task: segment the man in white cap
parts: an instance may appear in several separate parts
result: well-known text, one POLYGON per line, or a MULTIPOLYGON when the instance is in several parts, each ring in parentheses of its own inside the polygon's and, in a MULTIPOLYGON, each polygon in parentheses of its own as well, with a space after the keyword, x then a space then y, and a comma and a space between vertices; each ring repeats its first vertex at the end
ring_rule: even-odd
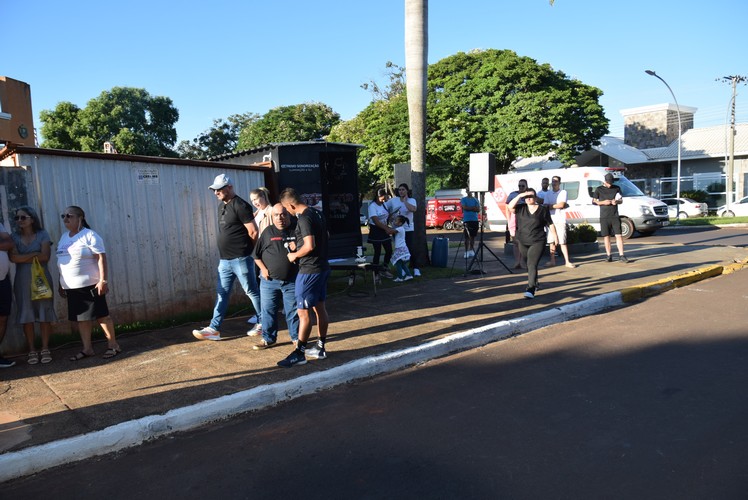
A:
POLYGON ((239 279, 240 284, 251 301, 258 318, 257 324, 261 325, 260 313, 261 309, 260 295, 252 253, 258 234, 258 228, 254 220, 253 211, 250 204, 235 194, 232 181, 226 174, 219 174, 209 188, 213 190, 220 203, 218 213, 218 226, 217 244, 220 257, 218 269, 217 299, 210 325, 204 328, 193 330, 193 335, 199 340, 221 340, 220 329, 228 307, 231 290, 235 279, 239 279))

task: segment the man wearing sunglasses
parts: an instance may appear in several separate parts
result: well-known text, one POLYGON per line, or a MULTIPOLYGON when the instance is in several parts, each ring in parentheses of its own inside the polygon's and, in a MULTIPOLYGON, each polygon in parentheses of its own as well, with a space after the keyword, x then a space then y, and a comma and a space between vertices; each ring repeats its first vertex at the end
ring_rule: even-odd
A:
POLYGON ((234 281, 238 278, 241 285, 251 302, 258 318, 258 324, 262 324, 260 293, 255 271, 255 264, 251 255, 259 233, 250 204, 235 194, 232 180, 224 174, 219 174, 209 187, 219 199, 217 244, 220 256, 218 270, 217 299, 210 325, 204 328, 193 330, 193 336, 200 340, 221 340, 220 328, 228 308, 230 295, 234 281))

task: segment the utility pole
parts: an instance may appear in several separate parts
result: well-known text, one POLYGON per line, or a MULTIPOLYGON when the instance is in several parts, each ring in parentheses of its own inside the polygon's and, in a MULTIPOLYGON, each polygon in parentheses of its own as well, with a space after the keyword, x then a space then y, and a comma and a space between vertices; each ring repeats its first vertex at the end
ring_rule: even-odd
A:
POLYGON ((717 80, 731 83, 732 87, 731 109, 730 128, 729 155, 726 176, 726 209, 729 211, 733 202, 734 184, 734 146, 736 130, 735 129, 735 113, 737 92, 736 91, 738 83, 742 83, 748 81, 748 77, 737 75, 723 77, 717 80))

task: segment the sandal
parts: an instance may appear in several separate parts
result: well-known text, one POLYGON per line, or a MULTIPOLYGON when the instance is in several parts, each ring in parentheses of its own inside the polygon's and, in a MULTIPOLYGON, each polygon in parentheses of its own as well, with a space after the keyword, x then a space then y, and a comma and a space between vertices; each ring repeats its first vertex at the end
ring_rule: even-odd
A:
POLYGON ((81 360, 85 358, 94 356, 94 354, 86 354, 85 352, 81 351, 77 354, 69 358, 70 361, 77 361, 81 360))
POLYGON ((50 363, 52 360, 51 352, 47 349, 45 349, 41 351, 41 363, 44 364, 50 363))
POLYGON ((39 362, 38 353, 34 351, 32 351, 28 353, 28 357, 27 362, 28 364, 33 365, 37 364, 39 362))
POLYGON ((108 348, 102 356, 103 359, 109 359, 114 357, 121 352, 121 348, 108 348))

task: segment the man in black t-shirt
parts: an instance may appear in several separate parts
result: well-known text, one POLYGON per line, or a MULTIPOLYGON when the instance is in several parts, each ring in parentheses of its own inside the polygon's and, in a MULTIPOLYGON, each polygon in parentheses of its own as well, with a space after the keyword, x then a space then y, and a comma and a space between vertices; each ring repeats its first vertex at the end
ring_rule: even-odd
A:
POLYGON ((279 203, 272 207, 272 225, 268 226, 261 234, 255 246, 254 253, 255 262, 260 270, 260 283, 262 330, 262 339, 252 348, 256 350, 264 349, 275 345, 277 338, 277 312, 282 302, 287 325, 292 342, 296 343, 298 339, 299 320, 296 306, 295 291, 295 281, 299 267, 288 259, 291 243, 295 241, 295 224, 293 219, 284 207, 279 203))
POLYGON ((600 207, 600 217, 601 235, 603 236, 607 262, 612 262, 610 234, 614 234, 616 241, 616 245, 619 255, 619 260, 627 264, 628 260, 624 253, 624 249, 621 224, 617 206, 623 202, 620 187, 613 185, 614 179, 612 173, 606 173, 604 179, 604 183, 596 188, 593 194, 593 202, 600 207))
POLYGON ((261 326, 260 293, 256 277, 254 261, 252 257, 253 243, 258 237, 258 231, 251 206, 235 194, 231 179, 224 174, 217 176, 210 187, 220 202, 218 212, 218 227, 217 244, 220 257, 218 269, 217 299, 210 325, 204 328, 193 330, 193 336, 201 340, 222 340, 219 331, 229 304, 230 293, 234 282, 237 278, 249 298, 258 317, 257 324, 261 326))
POLYGON ((325 304, 327 283, 330 273, 328 258, 328 236, 326 224, 322 213, 306 205, 293 188, 287 188, 280 194, 280 201, 284 208, 297 217, 296 236, 295 245, 287 255, 289 262, 299 262, 299 270, 295 284, 296 299, 299 318, 299 330, 297 348, 285 359, 277 364, 283 367, 306 364, 306 355, 313 359, 326 359, 325 344, 329 322, 325 304), (310 309, 313 309, 316 316, 319 336, 316 346, 307 351, 306 347, 312 328, 310 309))

